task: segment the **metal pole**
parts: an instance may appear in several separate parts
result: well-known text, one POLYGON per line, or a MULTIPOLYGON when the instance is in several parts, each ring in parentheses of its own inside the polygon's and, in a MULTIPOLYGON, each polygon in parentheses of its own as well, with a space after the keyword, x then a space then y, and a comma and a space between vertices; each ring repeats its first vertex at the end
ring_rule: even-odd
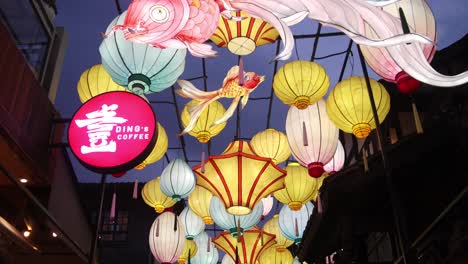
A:
POLYGON ((396 192, 391 173, 391 169, 389 161, 386 156, 386 150, 384 142, 380 125, 380 121, 378 115, 374 99, 366 64, 361 50, 359 45, 357 45, 359 55, 363 72, 365 79, 368 93, 375 122, 376 126, 376 132, 381 152, 382 162, 383 167, 385 175, 386 185, 390 198, 393 215, 398 241, 399 246, 402 254, 403 262, 407 264, 406 253, 406 249, 405 242, 401 228, 400 216, 399 211, 399 200, 398 196, 396 192))
POLYGON ((91 246, 88 260, 88 264, 92 264, 93 262, 94 257, 99 237, 100 230, 101 226, 102 218, 103 205, 105 196, 106 178, 106 174, 102 174, 101 178, 100 189, 101 196, 100 198, 99 209, 97 213, 96 222, 96 227, 93 234, 93 239, 91 243, 91 246))

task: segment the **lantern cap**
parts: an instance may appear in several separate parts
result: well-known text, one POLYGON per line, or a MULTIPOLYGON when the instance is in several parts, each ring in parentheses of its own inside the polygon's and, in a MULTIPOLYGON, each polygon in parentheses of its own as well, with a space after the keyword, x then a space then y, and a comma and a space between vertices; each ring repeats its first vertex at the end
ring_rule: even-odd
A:
POLYGON ((420 87, 421 83, 417 80, 410 76, 405 72, 401 70, 395 77, 397 88, 401 93, 406 94, 411 93, 418 89, 420 87))
POLYGON ((156 213, 161 213, 165 210, 165 206, 158 204, 159 205, 155 205, 155 208, 154 206, 156 213))
POLYGON ((371 126, 367 123, 358 123, 352 127, 352 133, 358 138, 365 138, 370 134, 371 130, 371 126))
POLYGON ((228 208, 227 207, 227 212, 234 215, 247 215, 247 214, 251 213, 252 210, 249 208, 245 206, 232 206, 228 208))
MULTIPOLYGON (((237 238, 239 234, 238 234, 237 230, 238 231, 237 227, 232 227, 234 228, 230 228, 229 231, 234 238, 237 238)), ((244 229, 241 227, 239 228, 240 232, 240 236, 242 236, 244 229)))
POLYGON ((134 169, 139 170, 140 170, 144 169, 147 165, 146 161, 144 161, 138 165, 134 167, 134 169))
POLYGON ((287 250, 287 248, 283 246, 276 246, 275 248, 277 252, 283 252, 287 250))
POLYGON ((256 47, 256 43, 250 38, 242 36, 241 36, 234 38, 229 41, 227 47, 230 52, 236 55, 243 56, 248 55, 255 51, 256 47))
POLYGON ((308 165, 308 169, 309 175, 315 178, 319 178, 324 172, 323 163, 319 162, 313 162, 309 164, 308 165))
POLYGON ((138 95, 139 95, 151 92, 150 91, 151 80, 145 75, 141 74, 133 74, 128 77, 128 89, 134 93, 138 95))
POLYGON ((299 109, 302 110, 307 108, 311 104, 310 100, 308 96, 299 96, 297 97, 296 97, 293 104, 299 109))
POLYGON ((175 201, 177 202, 181 200, 181 196, 179 195, 172 195, 171 198, 175 201))
POLYGON ((205 224, 209 225, 213 225, 214 223, 213 219, 209 216, 203 216, 202 219, 203 220, 205 224))
POLYGON ((207 143, 211 138, 211 133, 207 131, 201 131, 199 132, 198 133, 196 137, 197 139, 200 143, 207 143))
POLYGON ((294 201, 293 201, 288 204, 288 205, 290 209, 294 211, 298 211, 300 210, 302 206, 302 202, 294 201))

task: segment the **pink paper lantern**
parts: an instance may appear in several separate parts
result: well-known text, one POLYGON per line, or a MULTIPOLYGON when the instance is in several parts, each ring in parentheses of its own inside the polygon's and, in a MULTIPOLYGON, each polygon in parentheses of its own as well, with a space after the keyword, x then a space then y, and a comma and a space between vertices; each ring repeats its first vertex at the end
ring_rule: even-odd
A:
POLYGON ((342 143, 339 141, 334 155, 331 161, 327 163, 324 167, 324 170, 330 175, 331 175, 339 171, 343 168, 345 160, 345 152, 342 143))

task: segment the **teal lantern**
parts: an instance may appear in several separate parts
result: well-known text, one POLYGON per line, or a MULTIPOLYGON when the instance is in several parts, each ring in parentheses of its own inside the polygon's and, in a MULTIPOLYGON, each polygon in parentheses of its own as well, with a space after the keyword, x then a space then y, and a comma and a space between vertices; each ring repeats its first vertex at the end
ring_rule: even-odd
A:
MULTIPOLYGON (((131 91, 136 94, 146 94, 161 91, 172 86, 183 72, 185 65, 186 49, 173 49, 169 48, 161 49, 145 44, 141 44, 126 40, 123 31, 118 30, 114 32, 104 39, 99 48, 103 66, 117 84, 127 87, 131 91)), ((106 36, 110 32, 113 26, 117 24, 123 24, 126 15, 126 11, 113 20, 108 27, 106 31, 106 36)))
POLYGON ((280 231, 287 239, 292 240, 298 245, 302 239, 303 233, 307 225, 309 218, 313 212, 314 206, 311 202, 307 202, 302 206, 300 210, 296 211, 291 210, 288 205, 284 205, 280 211, 279 216, 278 224, 279 224, 280 231))

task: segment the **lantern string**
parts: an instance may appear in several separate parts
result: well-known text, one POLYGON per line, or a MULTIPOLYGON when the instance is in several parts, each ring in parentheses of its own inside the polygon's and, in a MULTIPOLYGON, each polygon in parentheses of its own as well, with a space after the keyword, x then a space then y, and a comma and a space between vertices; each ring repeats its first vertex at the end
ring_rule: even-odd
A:
POLYGON ((240 264, 239 261, 239 259, 238 248, 236 244, 235 257, 235 262, 236 264, 240 264))
POLYGON ((238 60, 239 71, 238 76, 238 84, 241 86, 245 85, 244 84, 244 68, 243 57, 239 55, 238 60))
POLYGON ((192 263, 191 262, 191 250, 189 247, 188 254, 188 264, 192 263))
POLYGON ((138 197, 138 187, 139 181, 138 183, 138 178, 136 177, 135 179, 133 191, 133 196, 132 196, 134 200, 135 198, 135 201, 138 197))
POLYGON ((302 124, 303 132, 303 144, 304 146, 308 146, 308 144, 307 131, 305 122, 303 120, 302 124))

